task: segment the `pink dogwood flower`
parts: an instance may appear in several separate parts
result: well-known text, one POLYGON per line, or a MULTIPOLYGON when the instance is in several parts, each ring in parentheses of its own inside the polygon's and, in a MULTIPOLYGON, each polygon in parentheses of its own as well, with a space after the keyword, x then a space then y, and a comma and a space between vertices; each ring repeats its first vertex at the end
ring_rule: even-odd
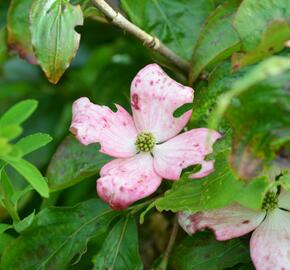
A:
POLYGON ((100 197, 114 209, 124 209, 134 202, 155 192, 161 183, 162 178, 173 180, 178 180, 183 169, 194 164, 201 164, 202 169, 192 177, 201 177, 213 171, 214 160, 205 161, 205 156, 212 152, 212 145, 221 136, 218 132, 203 128, 194 129, 178 135, 188 122, 191 116, 191 110, 186 112, 181 116, 177 118, 173 116, 174 110, 187 103, 193 103, 193 89, 182 85, 171 79, 157 64, 151 64, 140 70, 131 84, 131 105, 133 117, 123 108, 118 104, 116 113, 106 106, 96 105, 90 102, 88 98, 83 97, 75 101, 73 105, 73 116, 70 130, 82 144, 101 143, 101 152, 116 158, 103 166, 100 172, 100 177, 97 181, 97 191, 100 197))
POLYGON ((252 260, 257 270, 290 270, 290 194, 283 189, 279 196, 274 192, 268 192, 265 197, 260 211, 251 210, 237 204, 233 204, 223 208, 206 212, 200 212, 193 214, 187 212, 179 213, 179 223, 188 234, 193 235, 196 231, 208 228, 213 230, 217 239, 222 241, 242 236, 253 231, 250 242, 250 251, 252 260))

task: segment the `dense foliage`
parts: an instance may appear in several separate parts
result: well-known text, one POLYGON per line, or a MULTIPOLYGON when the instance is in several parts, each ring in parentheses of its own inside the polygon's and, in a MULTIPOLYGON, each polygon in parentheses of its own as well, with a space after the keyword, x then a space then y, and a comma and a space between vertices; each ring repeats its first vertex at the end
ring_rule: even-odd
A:
POLYGON ((216 240, 211 231, 199 232, 191 237, 177 228, 176 213, 183 211, 195 212, 216 209, 235 203, 254 210, 259 210, 268 191, 278 187, 290 192, 290 78, 290 0, 201 0, 197 1, 175 0, 124 0, 107 2, 136 26, 161 41, 176 58, 172 59, 158 49, 131 35, 96 7, 99 1, 77 0, 11 0, 0 2, 0 238, 1 270, 46 269, 113 269, 117 270, 150 269, 211 269, 254 269, 250 257, 247 236, 222 242, 216 240), (194 102, 177 111, 177 115, 192 107, 193 111, 187 129, 206 127, 219 131, 223 137, 214 146, 214 150, 207 159, 215 159, 215 171, 202 179, 189 179, 190 172, 199 170, 198 165, 185 169, 179 181, 164 181, 155 194, 121 211, 115 211, 97 197, 95 183, 100 170, 111 158, 99 152, 99 144, 81 145, 69 131, 72 115, 71 110, 73 101, 82 96, 89 97, 92 102, 112 107, 115 102, 130 110, 130 84, 137 72, 147 64, 157 62, 175 80, 194 89, 194 102))

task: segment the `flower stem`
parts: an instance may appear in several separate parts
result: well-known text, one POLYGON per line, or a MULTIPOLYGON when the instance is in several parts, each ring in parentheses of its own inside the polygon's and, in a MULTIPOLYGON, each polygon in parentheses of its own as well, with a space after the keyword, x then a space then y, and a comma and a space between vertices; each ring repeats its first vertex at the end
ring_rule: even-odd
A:
MULTIPOLYGON (((11 217, 14 223, 15 222, 19 222, 20 220, 17 209, 17 204, 14 204, 7 193, 6 189, 4 187, 5 180, 4 182, 5 179, 8 184, 9 182, 9 180, 4 170, 6 163, 0 161, 0 192, 2 199, 1 197, 1 202, 8 213, 11 217)), ((11 189, 13 189, 13 186, 11 186, 11 189)))
POLYGON ((2 195, 2 201, 5 208, 8 213, 11 217, 14 222, 19 222, 20 220, 20 218, 17 211, 16 207, 10 200, 4 190, 0 181, 0 192, 2 195))
POLYGON ((166 249, 161 262, 158 267, 157 270, 166 270, 167 268, 169 257, 170 255, 175 242, 178 231, 179 226, 178 224, 178 220, 177 213, 174 218, 173 226, 172 229, 169 241, 166 249))
POLYGON ((128 208, 128 211, 129 209, 131 215, 132 215, 144 208, 146 206, 150 204, 158 198, 159 197, 155 197, 142 203, 140 203, 136 205, 134 205, 128 208))

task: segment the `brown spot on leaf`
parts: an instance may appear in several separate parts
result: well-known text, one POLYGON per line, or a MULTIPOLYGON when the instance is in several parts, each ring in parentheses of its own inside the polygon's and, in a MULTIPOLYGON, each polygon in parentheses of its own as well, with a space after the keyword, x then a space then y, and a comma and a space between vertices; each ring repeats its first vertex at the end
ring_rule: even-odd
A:
POLYGON ((233 70, 237 70, 240 66, 241 65, 237 63, 233 65, 233 70))

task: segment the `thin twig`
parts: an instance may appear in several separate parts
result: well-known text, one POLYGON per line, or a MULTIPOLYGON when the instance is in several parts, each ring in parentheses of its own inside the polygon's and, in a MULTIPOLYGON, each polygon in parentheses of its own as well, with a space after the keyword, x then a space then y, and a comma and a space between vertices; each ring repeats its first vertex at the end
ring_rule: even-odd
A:
POLYGON ((150 204, 158 198, 158 197, 159 196, 155 197, 142 203, 137 204, 130 207, 127 209, 129 210, 131 215, 136 214, 134 213, 138 212, 146 206, 150 204))
POLYGON ((126 19, 122 14, 116 11, 108 4, 107 4, 105 0, 92 0, 93 4, 115 25, 126 31, 130 33, 143 42, 143 44, 157 52, 183 71, 188 73, 189 69, 189 63, 178 56, 171 50, 167 47, 156 37, 151 36, 151 35, 144 31, 134 24, 126 19))
POLYGON ((158 270, 165 270, 167 267, 168 261, 173 247, 175 242, 178 231, 179 226, 178 223, 178 217, 176 213, 174 220, 173 226, 170 237, 167 247, 164 254, 161 262, 159 265, 158 270))

